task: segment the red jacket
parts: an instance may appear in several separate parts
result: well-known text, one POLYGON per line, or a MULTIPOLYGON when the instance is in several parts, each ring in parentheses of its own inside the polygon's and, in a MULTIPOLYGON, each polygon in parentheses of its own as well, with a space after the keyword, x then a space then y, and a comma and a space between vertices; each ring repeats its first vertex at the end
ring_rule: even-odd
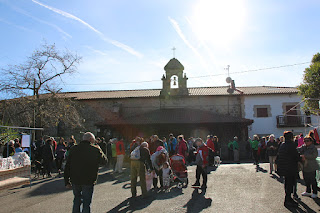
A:
POLYGON ((188 150, 188 148, 186 144, 186 142, 184 139, 183 141, 179 141, 178 144, 178 154, 183 156, 186 157, 186 154, 188 150))
POLYGON ((215 148, 214 143, 212 139, 208 139, 207 144, 208 147, 214 152, 215 152, 215 148))
POLYGON ((208 161, 209 149, 207 145, 205 144, 204 144, 198 148, 198 153, 196 154, 200 154, 200 156, 202 160, 203 165, 206 166, 208 165, 208 161))
POLYGON ((123 141, 118 141, 116 144, 116 154, 119 155, 124 155, 125 153, 124 145, 123 141))

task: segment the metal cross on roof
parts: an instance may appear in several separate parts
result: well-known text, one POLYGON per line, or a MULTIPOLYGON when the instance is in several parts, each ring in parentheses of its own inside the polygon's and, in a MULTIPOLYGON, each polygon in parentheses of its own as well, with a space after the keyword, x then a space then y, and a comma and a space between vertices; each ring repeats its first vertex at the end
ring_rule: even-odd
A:
POLYGON ((175 52, 176 48, 174 47, 172 48, 173 54, 173 58, 175 58, 175 52))

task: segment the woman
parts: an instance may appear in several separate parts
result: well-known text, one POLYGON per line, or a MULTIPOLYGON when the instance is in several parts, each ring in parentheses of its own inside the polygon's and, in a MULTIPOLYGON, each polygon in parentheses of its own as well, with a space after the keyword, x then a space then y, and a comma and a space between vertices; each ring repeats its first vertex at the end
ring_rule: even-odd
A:
POLYGON ((15 149, 15 153, 23 152, 22 151, 21 144, 18 142, 17 141, 14 145, 15 149))
POLYGON ((302 193, 302 196, 308 196, 313 198, 317 198, 317 189, 316 174, 316 170, 318 170, 318 165, 316 159, 318 155, 318 153, 317 149, 313 143, 312 137, 308 136, 307 135, 304 139, 305 144, 298 148, 298 152, 300 153, 300 158, 301 156, 304 167, 303 165, 303 175, 305 182, 306 187, 306 191, 302 193), (311 194, 311 190, 312 188, 312 192, 311 194))
POLYGON ((316 145, 316 143, 317 145, 316 140, 314 136, 314 130, 310 130, 307 136, 309 136, 311 139, 314 145, 316 145))
POLYGON ((188 157, 188 148, 187 143, 184 139, 184 137, 185 136, 181 135, 179 136, 178 137, 178 141, 179 141, 177 146, 178 150, 178 154, 183 156, 185 159, 186 160, 187 155, 188 157))
POLYGON ((152 154, 151 158, 152 166, 154 169, 155 174, 157 175, 153 180, 153 185, 155 189, 157 189, 158 177, 159 177, 161 189, 163 186, 162 172, 163 164, 167 162, 168 162, 169 158, 168 152, 163 147, 159 147, 157 151, 153 154, 152 154))
POLYGON ((136 188, 137 182, 138 175, 139 176, 141 189, 142 191, 142 196, 144 199, 147 195, 146 176, 146 169, 151 171, 152 167, 150 157, 150 152, 148 148, 148 143, 146 142, 142 142, 139 149, 140 151, 140 159, 135 160, 131 160, 131 189, 132 197, 136 197, 137 192, 136 188))
POLYGON ((259 157, 258 153, 259 145, 259 139, 258 135, 254 135, 253 138, 253 140, 251 142, 252 152, 254 159, 254 164, 258 166, 259 164, 259 157))
POLYGON ((42 153, 43 161, 44 168, 47 174, 47 177, 52 177, 51 174, 54 158, 53 143, 52 138, 51 140, 50 138, 46 140, 46 144, 44 145, 42 153))
POLYGON ((65 143, 64 138, 61 137, 57 146, 56 153, 56 163, 59 175, 61 174, 62 164, 65 157, 66 150, 66 146, 65 143))
POLYGON ((279 144, 279 148, 280 146, 284 141, 284 136, 280 136, 278 146, 279 144))
POLYGON ((217 136, 215 136, 214 135, 213 140, 215 151, 215 156, 220 156, 220 147, 219 140, 217 136))

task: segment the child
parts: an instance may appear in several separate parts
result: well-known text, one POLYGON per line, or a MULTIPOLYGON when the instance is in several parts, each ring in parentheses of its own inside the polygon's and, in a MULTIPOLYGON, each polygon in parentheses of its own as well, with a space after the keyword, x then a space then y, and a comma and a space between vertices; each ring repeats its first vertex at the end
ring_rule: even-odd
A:
POLYGON ((169 190, 167 189, 171 186, 170 185, 171 169, 168 162, 166 162, 163 164, 162 175, 163 181, 163 185, 165 190, 169 190))
POLYGON ((196 159, 197 168, 196 169, 196 180, 195 184, 191 185, 194 187, 200 187, 200 177, 202 174, 203 179, 203 183, 201 187, 202 189, 206 189, 207 187, 207 171, 208 161, 209 149, 206 144, 205 144, 201 138, 197 138, 195 142, 198 148, 197 150, 196 159))

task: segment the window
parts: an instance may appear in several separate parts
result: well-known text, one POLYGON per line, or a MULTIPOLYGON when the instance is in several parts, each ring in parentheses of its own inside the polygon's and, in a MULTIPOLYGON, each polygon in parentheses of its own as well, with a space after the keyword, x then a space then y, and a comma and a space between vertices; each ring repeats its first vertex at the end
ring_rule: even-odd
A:
POLYGON ((262 118, 271 117, 272 117, 271 110, 271 105, 254 105, 253 109, 254 113, 254 117, 262 118))
POLYGON ((257 117, 268 117, 268 108, 257 108, 257 117))

